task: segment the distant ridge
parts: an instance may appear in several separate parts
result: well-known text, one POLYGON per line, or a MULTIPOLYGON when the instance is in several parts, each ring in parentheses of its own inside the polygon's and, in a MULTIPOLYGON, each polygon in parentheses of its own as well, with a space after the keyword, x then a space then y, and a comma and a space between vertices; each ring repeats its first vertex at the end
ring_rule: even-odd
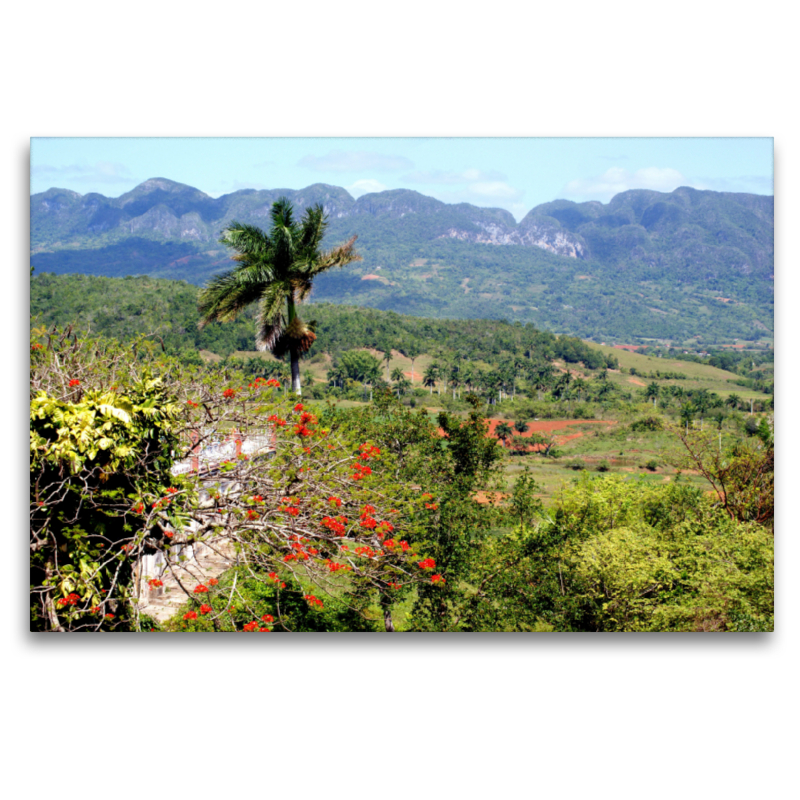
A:
POLYGON ((299 211, 320 202, 331 220, 327 240, 332 243, 356 234, 365 261, 320 280, 316 299, 358 304, 430 316, 491 316, 530 321, 543 328, 589 337, 686 338, 696 335, 741 338, 769 337, 773 327, 774 197, 702 191, 682 186, 669 194, 637 189, 618 194, 608 203, 557 200, 534 207, 518 224, 507 210, 445 203, 406 188, 354 197, 341 187, 317 183, 303 189, 241 190, 215 199, 195 188, 156 176, 117 198, 53 188, 31 196, 31 264, 39 271, 117 276, 140 273, 203 284, 213 272, 230 267, 229 253, 217 240, 231 219, 266 227, 272 202, 286 195, 299 211), (368 274, 382 279, 361 280, 368 274))

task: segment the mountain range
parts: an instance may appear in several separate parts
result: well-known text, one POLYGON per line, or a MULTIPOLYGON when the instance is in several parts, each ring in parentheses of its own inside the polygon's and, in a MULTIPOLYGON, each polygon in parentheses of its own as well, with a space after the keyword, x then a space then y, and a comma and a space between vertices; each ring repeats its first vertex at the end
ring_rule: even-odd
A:
POLYGON ((535 207, 518 223, 507 210, 446 203, 404 188, 354 197, 342 188, 318 183, 301 190, 241 190, 215 199, 192 187, 157 177, 116 198, 54 188, 31 196, 31 264, 38 272, 77 273, 116 276, 144 274, 202 284, 215 272, 231 267, 229 251, 217 240, 232 220, 268 227, 271 203, 284 195, 299 209, 321 202, 329 218, 328 246, 356 234, 363 261, 320 277, 314 291, 314 300, 362 305, 425 316, 502 318, 534 323, 539 328, 600 340, 712 342, 771 339, 773 328, 774 201, 772 196, 701 191, 682 186, 670 193, 634 189, 614 196, 609 203, 558 200, 535 207))

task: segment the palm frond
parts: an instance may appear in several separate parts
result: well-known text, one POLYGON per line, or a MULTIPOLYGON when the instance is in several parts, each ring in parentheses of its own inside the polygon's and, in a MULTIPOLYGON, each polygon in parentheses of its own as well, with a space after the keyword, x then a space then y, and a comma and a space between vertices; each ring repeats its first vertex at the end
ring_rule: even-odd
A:
POLYGON ((260 257, 265 257, 269 250, 270 243, 268 235, 258 227, 232 221, 223 232, 220 242, 231 247, 240 255, 245 255, 249 258, 254 260, 260 257))
POLYGON ((322 204, 317 204, 312 207, 306 208, 301 224, 299 248, 306 258, 316 259, 328 224, 322 204))
POLYGON ((291 228, 295 227, 293 216, 293 208, 291 203, 287 197, 283 196, 273 203, 270 212, 273 227, 291 228))
POLYGON ((354 235, 347 242, 321 254, 310 275, 316 275, 328 269, 335 267, 342 267, 350 263, 363 260, 362 256, 355 251, 355 243, 358 237, 354 235))
POLYGON ((201 316, 199 327, 201 328, 213 321, 229 321, 233 319, 250 304, 260 299, 265 289, 275 278, 263 265, 243 265, 235 269, 213 278, 201 292, 198 299, 198 309, 201 316))
POLYGON ((306 323, 299 317, 295 317, 290 324, 286 326, 277 338, 270 350, 276 358, 282 358, 287 354, 302 356, 307 353, 317 338, 313 328, 315 324, 306 323))
POLYGON ((283 303, 285 296, 281 286, 273 283, 262 296, 256 317, 256 345, 258 350, 269 350, 273 353, 276 344, 282 334, 285 322, 282 311, 283 303))

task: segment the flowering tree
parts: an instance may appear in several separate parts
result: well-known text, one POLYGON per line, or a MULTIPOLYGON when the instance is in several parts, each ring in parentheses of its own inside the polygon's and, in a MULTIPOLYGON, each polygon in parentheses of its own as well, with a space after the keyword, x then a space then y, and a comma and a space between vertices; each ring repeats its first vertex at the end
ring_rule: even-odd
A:
MULTIPOLYGON (((217 629, 291 629, 288 605, 300 595, 310 610, 323 609, 329 597, 359 613, 379 607, 386 630, 393 630, 392 606, 416 584, 445 585, 434 560, 415 545, 436 507, 431 496, 398 479, 394 454, 357 435, 351 428, 321 424, 316 414, 280 393, 277 379, 247 382, 234 373, 226 383, 200 369, 186 369, 141 343, 138 362, 115 344, 39 333, 45 341, 32 343, 31 471, 32 626, 38 630, 139 630, 153 625, 137 611, 137 572, 145 555, 161 552, 167 573, 182 574, 179 583, 191 604, 185 623, 206 619, 217 629), (200 543, 215 550, 234 549, 241 574, 262 587, 256 608, 252 597, 233 586, 224 599, 215 584, 185 581, 191 569, 181 549, 200 543), (216 465, 212 474, 173 476, 170 465, 224 436, 243 441, 266 426, 274 440, 274 453, 235 456, 216 465)), ((164 575, 144 576, 156 591, 164 575)))

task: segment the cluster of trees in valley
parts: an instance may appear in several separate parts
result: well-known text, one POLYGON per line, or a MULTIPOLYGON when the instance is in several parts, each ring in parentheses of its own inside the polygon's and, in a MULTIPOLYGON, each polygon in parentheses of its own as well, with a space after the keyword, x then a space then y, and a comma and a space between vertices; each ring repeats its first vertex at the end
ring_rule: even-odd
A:
MULTIPOLYGON (((676 480, 656 484, 584 472, 545 506, 532 476, 523 473, 503 504, 479 503, 480 494, 497 490, 506 454, 486 426, 481 402, 473 396, 468 415, 411 410, 388 392, 376 396, 373 403, 351 408, 310 403, 234 369, 185 364, 145 338, 132 349, 109 339, 80 337, 36 328, 31 339, 31 623, 34 630, 140 631, 300 631, 304 630, 525 631, 771 630, 773 626, 773 446, 770 434, 737 437, 718 451, 716 431, 677 427, 688 462, 707 473, 712 492, 676 480), (213 580, 185 586, 186 604, 174 618, 160 625, 137 611, 136 567, 143 555, 157 553, 177 569, 176 544, 234 542, 239 562, 213 580), (170 465, 193 447, 193 435, 262 429, 269 419, 276 420, 277 454, 269 460, 233 460, 215 481, 171 474, 170 465), (200 496, 212 496, 210 511, 199 512, 200 496), (241 488, 236 494, 224 490, 231 482, 241 488)), ((151 575, 149 592, 164 576, 151 575)))

